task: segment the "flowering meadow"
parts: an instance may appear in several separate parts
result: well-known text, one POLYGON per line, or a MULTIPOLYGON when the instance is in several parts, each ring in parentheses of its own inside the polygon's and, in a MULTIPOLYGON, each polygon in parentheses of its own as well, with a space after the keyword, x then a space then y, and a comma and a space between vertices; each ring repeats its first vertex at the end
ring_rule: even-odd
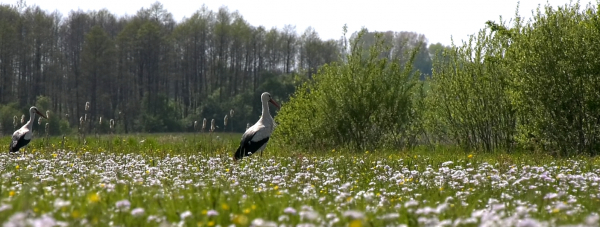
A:
MULTIPOLYGON (((598 226, 600 205, 600 159, 587 157, 555 159, 549 156, 526 154, 472 154, 463 152, 439 151, 370 151, 354 152, 333 150, 316 154, 289 152, 275 144, 267 148, 264 155, 257 154, 237 162, 233 161, 232 155, 239 138, 177 135, 87 138, 91 142, 83 146, 67 139, 64 146, 59 138, 46 142, 36 137, 24 153, 10 154, 6 151, 0 154, 0 221, 5 226, 349 226, 353 227, 366 226, 598 226)), ((8 144, 8 139, 2 138, 1 142, 8 144)))

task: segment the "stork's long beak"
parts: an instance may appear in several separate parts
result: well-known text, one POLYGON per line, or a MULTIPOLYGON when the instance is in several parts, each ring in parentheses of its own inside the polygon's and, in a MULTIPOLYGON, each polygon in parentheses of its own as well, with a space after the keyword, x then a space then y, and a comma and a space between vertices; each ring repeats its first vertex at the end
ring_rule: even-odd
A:
POLYGON ((269 102, 270 102, 274 105, 279 109, 280 109, 280 107, 278 103, 272 99, 270 99, 269 102))
POLYGON ((36 113, 42 117, 46 119, 48 118, 43 114, 37 110, 36 109, 36 113))

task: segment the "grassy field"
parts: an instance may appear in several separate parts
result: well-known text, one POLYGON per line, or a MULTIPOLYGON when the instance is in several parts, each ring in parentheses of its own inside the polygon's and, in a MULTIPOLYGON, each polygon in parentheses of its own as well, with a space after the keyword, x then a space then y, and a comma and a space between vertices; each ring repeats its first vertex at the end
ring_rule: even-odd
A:
MULTIPOLYGON (((239 141, 240 134, 163 134, 159 135, 128 135, 87 137, 88 145, 81 145, 75 135, 63 141, 59 137, 46 142, 41 138, 35 138, 25 152, 10 155, 7 150, 0 153, 1 178, 0 187, 0 221, 6 226, 52 226, 298 226, 556 226, 574 224, 585 226, 598 226, 600 203, 599 159, 586 157, 559 159, 537 154, 477 154, 445 149, 402 151, 342 151, 334 150, 313 154, 288 151, 278 144, 270 144, 263 157, 256 155, 236 163, 231 157, 239 141)), ((0 142, 8 147, 9 136, 3 136, 0 142)))

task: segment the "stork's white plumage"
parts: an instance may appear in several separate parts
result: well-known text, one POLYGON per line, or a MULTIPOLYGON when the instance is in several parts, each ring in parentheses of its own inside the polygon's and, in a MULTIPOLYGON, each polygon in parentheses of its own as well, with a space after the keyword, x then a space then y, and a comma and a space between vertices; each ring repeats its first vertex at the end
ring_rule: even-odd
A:
POLYGON ((280 108, 279 104, 273 100, 271 96, 268 92, 264 92, 261 96, 262 108, 262 114, 259 120, 253 125, 247 129, 243 135, 239 146, 234 156, 235 160, 241 159, 246 156, 249 156, 257 152, 262 152, 265 148, 272 132, 274 128, 274 121, 272 117, 269 112, 269 108, 268 103, 270 102, 278 108, 280 108))
POLYGON ((14 132, 12 138, 12 140, 9 146, 9 151, 11 152, 15 152, 19 151, 19 149, 25 146, 29 143, 33 136, 32 129, 36 113, 42 117, 47 119, 47 117, 42 114, 35 106, 32 106, 29 111, 30 113, 30 118, 28 122, 19 129, 14 132))

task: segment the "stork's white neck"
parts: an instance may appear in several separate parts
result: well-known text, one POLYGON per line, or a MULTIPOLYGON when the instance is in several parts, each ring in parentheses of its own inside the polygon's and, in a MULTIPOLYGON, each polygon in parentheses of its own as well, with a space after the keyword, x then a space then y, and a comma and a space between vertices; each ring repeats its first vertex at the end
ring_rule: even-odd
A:
POLYGON ((29 130, 30 131, 32 131, 32 128, 35 117, 35 113, 34 113, 30 111, 30 118, 28 122, 27 121, 26 126, 29 130))
POLYGON ((269 102, 267 101, 263 101, 262 104, 262 111, 261 120, 263 120, 263 123, 265 119, 270 119, 272 118, 269 112, 269 102))

